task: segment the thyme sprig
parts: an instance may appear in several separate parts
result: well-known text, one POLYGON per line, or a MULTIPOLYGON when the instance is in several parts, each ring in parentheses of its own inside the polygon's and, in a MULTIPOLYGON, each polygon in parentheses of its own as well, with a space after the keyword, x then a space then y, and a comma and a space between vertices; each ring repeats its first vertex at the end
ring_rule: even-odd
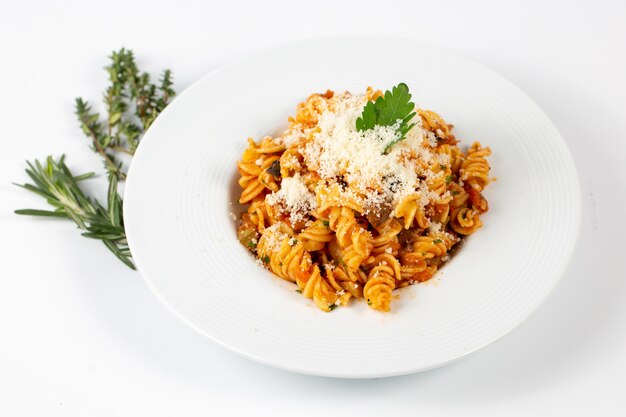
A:
POLYGON ((123 217, 123 202, 118 189, 119 181, 125 180, 127 170, 120 155, 134 155, 144 133, 175 95, 171 73, 168 69, 163 72, 158 84, 151 83, 149 74, 138 69, 132 51, 122 48, 110 56, 110 65, 106 67, 110 83, 104 93, 103 99, 107 116, 103 121, 99 114, 93 111, 89 103, 80 98, 76 98, 75 111, 82 131, 90 140, 92 149, 101 156, 108 176, 108 189, 106 206, 86 194, 80 186, 82 181, 96 176, 93 172, 75 176, 65 163, 65 155, 56 159, 49 155, 43 163, 38 160, 27 162, 26 173, 33 182, 17 185, 42 197, 55 210, 24 209, 15 211, 15 214, 70 219, 83 231, 82 236, 99 240, 119 259, 130 268, 135 269, 126 239, 123 217))
POLYGON ((93 111, 89 103, 81 98, 76 98, 75 111, 83 133, 91 140, 93 150, 102 156, 106 170, 115 175, 121 180, 126 179, 126 173, 119 158, 120 154, 134 155, 141 137, 175 94, 170 70, 164 70, 158 84, 151 83, 149 74, 138 69, 132 51, 122 48, 110 56, 111 64, 105 68, 109 76, 110 84, 104 92, 103 99, 108 116, 103 124, 100 120, 100 115, 93 111))

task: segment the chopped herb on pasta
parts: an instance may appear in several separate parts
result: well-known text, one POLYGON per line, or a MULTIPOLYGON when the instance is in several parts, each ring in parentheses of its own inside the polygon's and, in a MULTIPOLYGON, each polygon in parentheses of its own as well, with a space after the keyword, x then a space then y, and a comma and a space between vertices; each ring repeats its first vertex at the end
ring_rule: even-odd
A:
POLYGON ((242 192, 238 202, 248 206, 240 221, 238 235, 240 240, 266 267, 280 277, 296 284, 300 292, 322 310, 328 312, 353 298, 364 299, 372 309, 389 312, 394 289, 431 279, 441 265, 449 259, 449 251, 465 236, 482 227, 481 215, 489 209, 482 192, 490 181, 487 157, 492 152, 475 141, 467 151, 462 151, 448 124, 435 112, 418 108, 414 113, 407 85, 401 84, 386 93, 368 88, 365 94, 335 93, 314 94, 298 106, 295 116, 289 119, 289 129, 279 137, 266 137, 257 142, 251 139, 238 164, 242 192))

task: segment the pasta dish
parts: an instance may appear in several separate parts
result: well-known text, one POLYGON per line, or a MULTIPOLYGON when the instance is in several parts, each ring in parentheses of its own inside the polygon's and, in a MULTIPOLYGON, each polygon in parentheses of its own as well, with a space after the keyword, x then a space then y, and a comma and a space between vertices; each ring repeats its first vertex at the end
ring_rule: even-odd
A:
POLYGON ((390 91, 384 92, 368 88, 364 94, 336 93, 313 94, 297 106, 296 114, 289 119, 288 129, 278 137, 265 137, 258 141, 250 139, 238 165, 242 191, 238 202, 248 207, 241 216, 238 228, 239 241, 254 254, 258 262, 280 277, 296 284, 299 291, 324 312, 347 304, 351 298, 364 299, 371 308, 389 312, 394 289, 429 280, 450 257, 450 251, 465 237, 482 227, 481 215, 488 211, 488 203, 481 193, 490 181, 487 157, 492 152, 477 141, 463 151, 450 126, 435 112, 414 107, 406 84, 399 84, 390 91))

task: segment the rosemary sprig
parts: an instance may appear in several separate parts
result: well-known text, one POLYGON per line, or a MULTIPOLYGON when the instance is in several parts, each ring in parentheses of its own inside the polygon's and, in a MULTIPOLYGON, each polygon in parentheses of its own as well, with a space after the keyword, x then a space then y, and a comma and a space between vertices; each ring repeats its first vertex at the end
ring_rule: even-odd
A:
POLYGON ((117 176, 109 173, 109 183, 107 207, 103 207, 98 201, 92 199, 83 192, 79 185, 80 181, 93 177, 95 174, 91 172, 77 176, 73 175, 65 163, 63 154, 57 161, 51 157, 47 158, 44 165, 36 159, 34 163, 28 162, 26 172, 34 184, 15 184, 43 197, 56 210, 52 211, 27 209, 14 211, 18 214, 71 219, 83 231, 82 235, 88 237, 101 240, 121 261, 131 268, 135 268, 126 242, 122 214, 122 200, 117 190, 118 183, 117 176))
POLYGON ((126 239, 123 218, 123 202, 118 190, 119 181, 126 180, 126 170, 120 158, 122 154, 133 156, 143 134, 175 95, 171 73, 168 69, 164 71, 158 85, 151 83, 149 74, 138 70, 132 51, 122 48, 110 56, 111 64, 105 68, 109 75, 110 84, 104 92, 104 105, 108 115, 103 122, 99 114, 93 111, 89 103, 80 98, 76 99, 75 111, 82 131, 90 139, 93 150, 101 156, 108 175, 108 190, 106 207, 84 193, 79 184, 83 180, 96 176, 92 172, 75 176, 66 165, 64 155, 56 160, 49 155, 43 164, 39 160, 27 161, 26 172, 33 182, 17 185, 42 197, 53 207, 54 211, 34 209, 15 210, 15 214, 71 219, 83 232, 83 236, 100 240, 119 259, 130 268, 135 269, 126 239))

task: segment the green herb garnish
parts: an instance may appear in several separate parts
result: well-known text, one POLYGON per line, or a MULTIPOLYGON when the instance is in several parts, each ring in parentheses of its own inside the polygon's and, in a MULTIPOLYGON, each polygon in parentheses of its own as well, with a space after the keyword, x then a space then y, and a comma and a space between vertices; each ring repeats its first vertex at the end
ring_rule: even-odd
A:
POLYGON ((411 97, 408 87, 405 83, 401 83, 385 92, 384 96, 379 97, 375 102, 368 102, 364 108, 361 117, 357 118, 356 123, 357 130, 362 131, 368 130, 378 126, 392 126, 399 122, 397 130, 397 138, 386 144, 383 153, 387 154, 390 150, 392 146, 405 138, 407 133, 415 126, 416 123, 408 124, 415 115, 413 111, 415 104, 410 101, 411 97))
POLYGON ((264 263, 267 264, 270 262, 270 257, 267 255, 266 255, 262 258, 261 258, 264 263))
POLYGON ((126 166, 122 162, 121 155, 133 156, 143 134, 175 95, 170 70, 164 70, 158 83, 152 83, 149 74, 138 69, 132 51, 122 48, 110 56, 110 65, 106 67, 109 78, 109 84, 104 93, 104 105, 107 115, 101 118, 99 114, 93 111, 89 103, 80 98, 76 99, 75 110, 81 129, 89 140, 92 148, 102 159, 108 175, 108 190, 106 207, 84 192, 81 181, 96 176, 93 172, 75 176, 67 166, 64 155, 57 159, 50 156, 43 161, 27 162, 26 172, 33 182, 17 185, 44 198, 54 211, 30 209, 16 210, 15 214, 71 219, 83 232, 83 236, 101 240, 110 251, 128 267, 135 269, 126 240, 123 218, 122 199, 118 189, 118 182, 126 179, 126 166))
POLYGON ((107 204, 106 208, 98 202, 86 195, 79 184, 83 180, 93 177, 95 173, 88 173, 75 176, 65 164, 63 155, 57 160, 49 156, 43 165, 38 159, 34 163, 28 162, 26 172, 34 184, 15 184, 25 189, 41 196, 56 210, 52 211, 27 209, 14 211, 16 214, 70 219, 83 231, 82 236, 101 240, 108 249, 119 259, 130 268, 135 269, 126 240, 122 216, 122 201, 117 189, 118 180, 116 175, 110 172, 107 204))
POLYGON ((328 306, 331 312, 332 311, 336 308, 337 308, 337 304, 332 304, 328 305, 328 306))
POLYGON ((93 149, 102 157, 106 169, 122 180, 126 179, 126 174, 122 169, 122 164, 119 158, 121 154, 133 155, 143 134, 175 95, 171 74, 169 70, 164 70, 158 85, 151 82, 149 73, 140 71, 136 65, 133 52, 122 48, 110 56, 111 64, 105 68, 109 76, 110 84, 104 92, 104 104, 108 115, 102 122, 98 113, 92 111, 91 106, 81 98, 77 98, 75 102, 75 110, 80 126, 87 138, 91 140, 93 149))
POLYGON ((341 266, 342 266, 347 272, 348 268, 346 264, 343 259, 344 258, 339 258, 338 261, 341 266))
POLYGON ((302 290, 300 289, 296 289, 295 292, 302 294, 302 290))
POLYGON ((275 160, 266 170, 266 172, 273 176, 277 178, 280 178, 281 174, 280 160, 275 160))
POLYGON ((448 184, 452 181, 453 177, 450 175, 449 175, 445 177, 445 183, 448 184))
POLYGON ((442 240, 440 239, 435 239, 434 241, 433 239, 433 244, 437 244, 442 243, 442 240))
POLYGON ((322 222, 323 226, 328 227, 329 227, 329 221, 323 220, 322 222))

